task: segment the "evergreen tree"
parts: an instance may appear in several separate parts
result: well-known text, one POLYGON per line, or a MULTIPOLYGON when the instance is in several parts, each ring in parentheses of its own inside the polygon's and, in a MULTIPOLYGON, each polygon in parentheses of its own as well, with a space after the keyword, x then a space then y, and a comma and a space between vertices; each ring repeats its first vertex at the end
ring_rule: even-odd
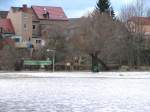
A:
POLYGON ((113 8, 112 8, 109 0, 98 0, 97 4, 96 9, 100 11, 100 13, 104 13, 104 12, 109 14, 110 15, 114 17, 115 16, 113 8))
POLYGON ((111 16, 114 17, 115 17, 115 13, 112 7, 110 8, 111 16))

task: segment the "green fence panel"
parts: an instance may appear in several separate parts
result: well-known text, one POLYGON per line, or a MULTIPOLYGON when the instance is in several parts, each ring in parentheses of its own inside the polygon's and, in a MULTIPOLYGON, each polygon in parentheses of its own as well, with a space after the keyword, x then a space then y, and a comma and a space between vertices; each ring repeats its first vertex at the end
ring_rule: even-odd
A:
POLYGON ((24 65, 51 65, 52 63, 52 61, 51 60, 45 61, 33 60, 25 60, 24 63, 24 65))

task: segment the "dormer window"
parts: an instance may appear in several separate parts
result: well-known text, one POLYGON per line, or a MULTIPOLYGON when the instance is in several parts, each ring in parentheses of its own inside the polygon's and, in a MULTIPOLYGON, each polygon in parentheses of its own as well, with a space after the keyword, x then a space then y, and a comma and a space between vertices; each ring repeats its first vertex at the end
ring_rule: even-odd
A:
POLYGON ((49 19, 49 13, 46 8, 42 9, 44 10, 44 15, 43 13, 44 18, 49 19))
POLYGON ((46 14, 47 10, 46 8, 42 9, 44 10, 44 14, 46 14))

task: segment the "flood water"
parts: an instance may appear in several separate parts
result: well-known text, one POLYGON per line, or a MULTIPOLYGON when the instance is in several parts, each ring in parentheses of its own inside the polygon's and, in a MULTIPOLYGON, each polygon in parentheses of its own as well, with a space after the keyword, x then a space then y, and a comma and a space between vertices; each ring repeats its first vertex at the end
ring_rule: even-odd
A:
POLYGON ((0 112, 150 112, 150 79, 118 79, 112 78, 114 79, 108 78, 18 78, 16 79, 0 79, 0 112))

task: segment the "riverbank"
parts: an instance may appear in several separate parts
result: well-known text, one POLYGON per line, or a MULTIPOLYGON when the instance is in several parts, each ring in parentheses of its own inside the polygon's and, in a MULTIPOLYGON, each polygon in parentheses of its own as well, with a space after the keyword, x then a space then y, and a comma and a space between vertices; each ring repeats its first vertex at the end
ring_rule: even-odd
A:
POLYGON ((60 77, 69 78, 150 78, 150 72, 102 72, 98 73, 84 72, 37 72, 33 71, 27 72, 28 71, 16 72, 11 72, 1 71, 0 74, 0 78, 52 78, 50 77, 55 78, 56 77, 60 78, 58 77, 62 78, 60 77))

